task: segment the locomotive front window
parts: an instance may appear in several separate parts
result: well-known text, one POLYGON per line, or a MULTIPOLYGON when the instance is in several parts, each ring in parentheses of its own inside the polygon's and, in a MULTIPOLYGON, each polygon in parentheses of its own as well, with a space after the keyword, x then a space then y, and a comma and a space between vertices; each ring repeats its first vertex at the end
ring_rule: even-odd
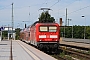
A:
POLYGON ((44 32, 48 31, 48 27, 46 26, 40 26, 40 31, 46 31, 44 32))
POLYGON ((49 26, 49 32, 56 32, 57 28, 56 26, 49 26))

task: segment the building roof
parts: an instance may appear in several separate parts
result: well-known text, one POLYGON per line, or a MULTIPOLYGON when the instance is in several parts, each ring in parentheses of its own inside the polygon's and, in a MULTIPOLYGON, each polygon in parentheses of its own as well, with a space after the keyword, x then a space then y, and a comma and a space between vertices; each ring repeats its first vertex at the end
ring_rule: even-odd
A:
MULTIPOLYGON (((12 27, 4 27, 4 31, 12 30, 12 27)), ((13 30, 15 30, 14 27, 13 30)))

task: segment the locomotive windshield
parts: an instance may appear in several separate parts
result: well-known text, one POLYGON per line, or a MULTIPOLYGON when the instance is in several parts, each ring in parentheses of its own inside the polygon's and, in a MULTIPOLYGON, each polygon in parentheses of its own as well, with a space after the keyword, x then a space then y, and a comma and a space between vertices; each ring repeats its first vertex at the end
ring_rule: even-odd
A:
POLYGON ((56 32, 57 28, 56 26, 49 26, 49 32, 56 32))
POLYGON ((40 31, 43 32, 56 32, 57 31, 57 27, 55 26, 40 26, 40 31))
POLYGON ((48 27, 46 26, 40 26, 40 31, 48 31, 48 27))

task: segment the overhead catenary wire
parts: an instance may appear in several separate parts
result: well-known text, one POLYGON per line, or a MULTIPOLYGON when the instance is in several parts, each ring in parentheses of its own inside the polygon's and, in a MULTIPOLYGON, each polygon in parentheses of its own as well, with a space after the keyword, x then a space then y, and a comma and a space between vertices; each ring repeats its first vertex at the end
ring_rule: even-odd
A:
POLYGON ((90 5, 83 7, 79 9, 69 13, 67 14, 71 14, 84 9, 90 7, 90 5))
MULTIPOLYGON (((90 7, 90 5, 86 6, 76 10, 69 13, 67 14, 71 14, 79 11, 87 8, 90 7)), ((66 15, 62 15, 62 17, 64 16, 66 15)))
POLYGON ((58 4, 60 0, 58 0, 58 1, 49 7, 50 8, 57 4, 57 2, 58 4))
POLYGON ((64 7, 63 7, 58 10, 61 10, 66 7, 67 7, 76 2, 76 0, 70 3, 64 7))
POLYGON ((12 6, 10 5, 12 4, 6 6, 2 6, 0 9, 1 10, 8 9, 8 7, 12 6))
MULTIPOLYGON (((67 7, 72 5, 70 4, 73 4, 78 0, 76 0, 63 7, 58 9, 59 10, 55 13, 58 13, 59 16, 59 11, 63 9, 63 8, 67 8, 67 7)), ((64 16, 66 15, 61 15, 64 16)))

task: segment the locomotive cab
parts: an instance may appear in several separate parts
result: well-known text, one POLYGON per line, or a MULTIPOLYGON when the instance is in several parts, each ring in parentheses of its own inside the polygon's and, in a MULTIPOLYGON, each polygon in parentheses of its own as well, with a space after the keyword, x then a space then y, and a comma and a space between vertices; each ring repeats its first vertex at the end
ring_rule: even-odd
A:
POLYGON ((52 51, 53 50, 57 50, 59 46, 59 41, 60 35, 59 34, 60 28, 59 30, 59 25, 55 23, 51 23, 45 24, 46 23, 38 25, 37 26, 38 28, 36 32, 37 33, 36 37, 37 35, 37 44, 38 48, 45 50, 47 50, 48 52, 48 50, 52 51))

